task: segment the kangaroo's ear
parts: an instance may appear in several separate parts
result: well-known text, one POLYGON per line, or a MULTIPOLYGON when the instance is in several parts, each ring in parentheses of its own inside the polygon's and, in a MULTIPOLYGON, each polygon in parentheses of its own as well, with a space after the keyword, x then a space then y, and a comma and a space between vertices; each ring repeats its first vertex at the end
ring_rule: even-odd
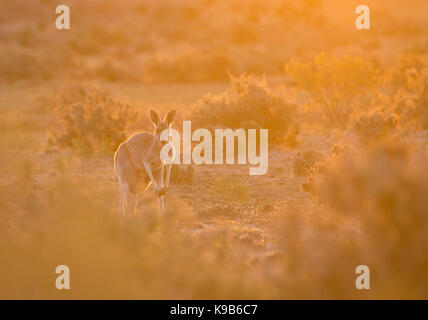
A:
POLYGON ((158 125, 161 121, 161 119, 157 112, 153 111, 155 110, 150 110, 150 118, 151 120, 154 125, 158 125))
POLYGON ((170 111, 169 111, 165 117, 164 122, 165 120, 168 124, 170 126, 173 122, 175 118, 176 114, 176 110, 172 110, 170 111))

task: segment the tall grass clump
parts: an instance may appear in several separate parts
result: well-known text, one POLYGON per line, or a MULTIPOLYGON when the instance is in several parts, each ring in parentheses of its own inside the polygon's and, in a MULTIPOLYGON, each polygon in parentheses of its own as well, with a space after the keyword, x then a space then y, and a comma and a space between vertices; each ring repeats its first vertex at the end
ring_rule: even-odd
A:
POLYGON ((55 108, 60 125, 52 130, 50 134, 49 144, 69 148, 83 154, 92 154, 98 152, 109 152, 114 151, 117 147, 126 137, 126 130, 129 124, 136 119, 136 114, 129 105, 114 98, 96 88, 87 88, 79 87, 70 92, 65 92, 58 100, 58 104, 55 108))
MULTIPOLYGON (((230 85, 224 92, 216 95, 210 94, 203 97, 196 105, 192 114, 192 118, 198 125, 203 126, 237 128, 264 128, 269 129, 269 137, 271 141, 278 142, 286 138, 290 128, 295 125, 296 106, 286 101, 281 95, 274 92, 267 84, 264 78, 244 74, 238 77, 231 76, 230 85)), ((294 130, 292 134, 296 134, 294 130)))
POLYGON ((285 65, 286 72, 296 83, 300 88, 310 93, 314 103, 321 108, 324 115, 331 124, 339 128, 346 128, 354 112, 369 104, 371 97, 370 95, 377 86, 380 80, 380 71, 373 66, 373 64, 359 57, 346 57, 342 59, 328 57, 326 54, 320 54, 311 61, 302 63, 292 60, 285 65))

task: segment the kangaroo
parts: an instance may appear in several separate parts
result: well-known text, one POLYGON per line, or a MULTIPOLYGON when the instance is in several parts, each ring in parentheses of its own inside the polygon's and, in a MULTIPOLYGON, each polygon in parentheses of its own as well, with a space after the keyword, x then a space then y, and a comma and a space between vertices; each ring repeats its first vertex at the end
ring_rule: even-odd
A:
MULTIPOLYGON (((148 183, 146 189, 152 184, 155 190, 155 194, 158 200, 158 205, 160 213, 164 211, 164 196, 169 185, 170 175, 172 163, 166 165, 161 161, 160 156, 161 149, 170 141, 160 141, 161 133, 165 130, 170 130, 176 114, 175 110, 168 112, 163 121, 155 111, 150 110, 150 118, 154 126, 154 133, 144 132, 135 133, 124 142, 120 144, 114 156, 114 169, 119 179, 120 187, 120 191, 119 212, 122 214, 135 213, 137 201, 137 195, 142 189, 144 183, 148 183), (167 167, 166 178, 166 183, 164 188, 163 174, 165 166, 167 167)), ((174 149, 171 147, 174 154, 174 149)))

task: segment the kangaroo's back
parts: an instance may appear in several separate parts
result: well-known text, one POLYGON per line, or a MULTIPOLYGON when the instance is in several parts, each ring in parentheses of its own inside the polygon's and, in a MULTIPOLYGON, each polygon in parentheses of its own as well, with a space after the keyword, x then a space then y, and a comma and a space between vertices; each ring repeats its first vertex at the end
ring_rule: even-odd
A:
POLYGON ((127 158, 136 170, 144 170, 143 159, 151 156, 156 155, 157 144, 155 140, 155 136, 151 133, 147 132, 140 132, 135 134, 128 138, 125 142, 121 143, 116 152, 114 157, 115 161, 115 171, 119 176, 117 168, 121 166, 121 162, 127 158))

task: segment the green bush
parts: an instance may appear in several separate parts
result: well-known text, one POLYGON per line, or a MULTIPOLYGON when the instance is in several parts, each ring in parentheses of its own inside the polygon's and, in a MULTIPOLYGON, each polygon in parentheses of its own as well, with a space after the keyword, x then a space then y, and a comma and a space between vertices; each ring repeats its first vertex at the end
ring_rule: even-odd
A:
POLYGON ((326 118, 335 126, 341 128, 346 128, 351 118, 352 113, 367 104, 367 98, 370 98, 370 94, 376 87, 380 79, 380 71, 373 66, 373 64, 358 57, 346 57, 343 59, 332 58, 328 57, 324 54, 320 54, 311 61, 306 63, 300 63, 294 60, 290 61, 285 67, 286 72, 288 73, 301 89, 308 91, 311 95, 315 103, 320 106, 326 118))
POLYGON ((293 123, 294 117, 296 113, 296 106, 288 102, 281 96, 273 92, 268 86, 264 78, 259 78, 255 76, 244 74, 238 77, 231 76, 231 80, 230 87, 222 93, 216 95, 210 94, 203 97, 196 105, 192 114, 192 118, 199 126, 205 126, 235 128, 264 128, 269 129, 269 135, 270 141, 277 142, 284 140, 289 132, 289 128, 293 123))
POLYGON ((126 129, 130 123, 136 119, 137 114, 126 104, 119 101, 96 88, 89 88, 77 87, 71 91, 63 93, 59 103, 56 107, 56 111, 60 121, 61 125, 50 132, 50 136, 49 143, 61 147, 67 147, 83 154, 89 154, 97 152, 105 152, 114 151, 118 146, 126 137, 126 129))

